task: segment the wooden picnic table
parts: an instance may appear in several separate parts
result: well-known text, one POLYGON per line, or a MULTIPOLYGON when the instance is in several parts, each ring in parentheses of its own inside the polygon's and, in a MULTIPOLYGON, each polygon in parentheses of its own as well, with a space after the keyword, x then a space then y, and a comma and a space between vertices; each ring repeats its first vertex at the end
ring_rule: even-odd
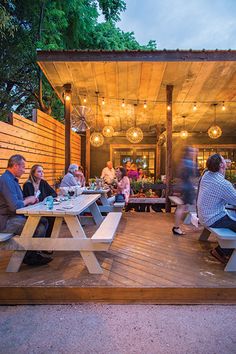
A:
POLYGON ((90 273, 97 274, 102 273, 102 270, 93 251, 107 251, 114 236, 121 217, 121 213, 111 213, 103 218, 96 202, 100 198, 100 194, 93 194, 91 195, 81 195, 71 200, 61 202, 60 204, 54 206, 52 210, 48 210, 46 205, 42 202, 37 204, 19 209, 15 211, 28 217, 20 237, 14 237, 8 241, 4 248, 5 249, 15 250, 7 267, 7 271, 12 272, 17 272, 20 267, 27 250, 77 251, 79 251, 90 273), (50 238, 33 238, 34 233, 42 216, 47 217, 55 217, 54 227, 50 238), (95 222, 99 227, 91 238, 87 238, 84 230, 78 217, 88 207, 95 222), (72 238, 58 238, 63 219, 71 232, 72 238))
POLYGON ((117 203, 113 202, 111 205, 109 202, 107 194, 110 192, 110 188, 103 188, 105 189, 100 188, 102 189, 97 189, 93 190, 89 189, 83 189, 83 194, 89 195, 98 194, 99 192, 100 196, 100 200, 102 205, 98 205, 99 208, 101 212, 105 213, 114 212, 120 212, 122 209, 124 205, 124 203, 117 203))

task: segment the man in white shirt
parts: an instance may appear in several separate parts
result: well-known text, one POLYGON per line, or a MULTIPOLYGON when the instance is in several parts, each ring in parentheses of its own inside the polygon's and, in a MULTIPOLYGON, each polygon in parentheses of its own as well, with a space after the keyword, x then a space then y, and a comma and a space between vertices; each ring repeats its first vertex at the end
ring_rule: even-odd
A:
POLYGON ((112 161, 107 161, 107 167, 103 168, 101 176, 101 178, 103 178, 106 183, 110 185, 114 181, 115 177, 115 171, 113 167, 112 161))
MULTIPOLYGON (((218 228, 228 228, 236 232, 236 221, 231 218, 225 207, 228 204, 236 205, 236 191, 232 184, 225 179, 226 162, 222 156, 218 154, 214 154, 208 158, 206 166, 207 166, 207 170, 200 179, 197 201, 198 216, 201 224, 207 227, 218 228)), ((223 249, 219 246, 210 252, 212 255, 223 263, 227 263, 227 257, 231 255, 233 250, 231 249, 223 249)))

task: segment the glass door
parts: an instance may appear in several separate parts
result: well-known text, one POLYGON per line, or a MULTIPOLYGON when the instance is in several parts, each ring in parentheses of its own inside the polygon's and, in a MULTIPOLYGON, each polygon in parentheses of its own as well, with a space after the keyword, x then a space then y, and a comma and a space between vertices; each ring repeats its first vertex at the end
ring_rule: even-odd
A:
POLYGON ((113 164, 115 167, 120 166, 125 166, 126 162, 129 161, 136 164, 138 168, 142 168, 147 175, 151 177, 155 177, 155 148, 150 148, 139 146, 141 147, 136 147, 130 148, 129 146, 127 147, 117 147, 112 149, 112 158, 113 164))

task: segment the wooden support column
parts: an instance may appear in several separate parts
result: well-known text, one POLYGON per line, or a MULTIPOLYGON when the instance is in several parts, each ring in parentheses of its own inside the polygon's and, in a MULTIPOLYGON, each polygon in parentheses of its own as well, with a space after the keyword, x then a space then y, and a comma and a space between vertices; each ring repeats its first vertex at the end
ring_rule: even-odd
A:
POLYGON ((71 101, 72 95, 71 88, 71 84, 65 84, 64 87, 64 111, 65 131, 65 173, 67 173, 68 168, 71 162, 71 101))
POLYGON ((170 212, 171 210, 171 203, 168 197, 171 193, 172 168, 172 107, 172 101, 173 85, 167 85, 166 88, 166 95, 167 99, 166 106, 167 117, 166 124, 167 137, 166 144, 167 142, 166 153, 166 212, 170 212))
POLYGON ((87 179, 87 182, 90 177, 90 129, 87 129, 86 132, 86 172, 85 170, 86 174, 86 181, 87 179))

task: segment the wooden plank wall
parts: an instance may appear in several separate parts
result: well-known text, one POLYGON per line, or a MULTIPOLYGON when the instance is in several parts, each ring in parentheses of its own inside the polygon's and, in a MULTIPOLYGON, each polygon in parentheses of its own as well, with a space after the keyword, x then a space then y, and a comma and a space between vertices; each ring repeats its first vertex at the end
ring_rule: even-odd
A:
MULTIPOLYGON (((5 123, 0 121, 0 175, 5 171, 9 157, 18 153, 23 155, 26 159, 26 172, 21 178, 20 183, 24 183, 28 176, 31 166, 37 163, 42 164, 45 172, 45 178, 49 184, 53 185, 56 178, 64 174, 65 154, 64 149, 65 145, 64 138, 65 132, 64 125, 48 115, 38 110, 33 111, 35 122, 13 113, 12 124, 5 123)), ((75 163, 80 164, 81 160, 81 140, 79 135, 73 132, 72 131, 71 148, 71 163, 75 163)))

